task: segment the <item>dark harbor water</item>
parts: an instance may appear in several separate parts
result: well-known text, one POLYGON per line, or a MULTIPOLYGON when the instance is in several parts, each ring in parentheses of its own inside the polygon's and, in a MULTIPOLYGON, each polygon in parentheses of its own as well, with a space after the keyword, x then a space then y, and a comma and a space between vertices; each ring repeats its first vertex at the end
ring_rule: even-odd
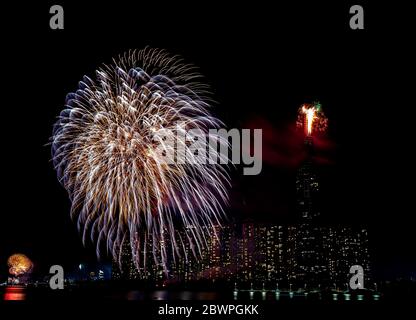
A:
POLYGON ((96 300, 145 301, 157 300, 162 301, 195 301, 220 300, 233 302, 242 301, 246 301, 301 302, 324 301, 328 302, 369 301, 378 301, 384 297, 378 293, 369 291, 353 292, 337 292, 333 291, 323 292, 286 291, 266 290, 187 290, 141 290, 114 288, 110 286, 96 287, 90 287, 68 286, 62 290, 52 290, 46 287, 3 286, 0 291, 1 300, 6 301, 32 301, 48 299, 57 300, 65 299, 96 300))

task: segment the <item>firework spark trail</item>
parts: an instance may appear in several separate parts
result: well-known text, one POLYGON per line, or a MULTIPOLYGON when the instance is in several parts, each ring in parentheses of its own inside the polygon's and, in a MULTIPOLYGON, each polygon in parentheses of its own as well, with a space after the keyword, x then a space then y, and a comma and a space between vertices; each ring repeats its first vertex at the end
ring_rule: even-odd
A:
POLYGON ((303 106, 302 110, 306 115, 307 127, 307 131, 308 135, 311 135, 312 131, 312 127, 314 119, 315 119, 315 108, 310 108, 308 109, 304 107, 303 106))
MULTIPOLYGON (((193 66, 185 64, 179 56, 170 56, 165 50, 147 48, 139 51, 131 51, 113 60, 112 65, 105 65, 96 71, 96 79, 83 78, 77 91, 67 96, 66 105, 54 127, 52 142, 52 152, 54 164, 59 179, 68 192, 72 203, 71 216, 76 221, 86 243, 88 236, 96 243, 97 255, 101 254, 102 243, 115 259, 121 260, 121 249, 125 241, 130 242, 134 263, 139 271, 146 269, 147 246, 151 243, 154 263, 161 264, 166 269, 168 256, 167 246, 171 247, 173 258, 185 254, 184 242, 188 242, 196 256, 206 243, 207 228, 219 223, 224 214, 223 205, 228 202, 227 189, 229 178, 226 167, 216 164, 199 164, 187 143, 180 141, 173 145, 166 142, 193 129, 200 129, 203 133, 213 128, 218 128, 223 124, 209 113, 209 93, 206 85, 199 83, 200 77, 193 66), (157 149, 161 145, 166 153, 175 152, 186 157, 187 163, 165 163, 157 149), (185 240, 177 236, 176 227, 185 229, 185 240), (154 132, 165 132, 163 140, 154 132)), ((209 146, 207 153, 215 159, 223 157, 216 147, 209 146)), ((216 140, 221 144, 229 145, 227 140, 218 135, 216 140)))

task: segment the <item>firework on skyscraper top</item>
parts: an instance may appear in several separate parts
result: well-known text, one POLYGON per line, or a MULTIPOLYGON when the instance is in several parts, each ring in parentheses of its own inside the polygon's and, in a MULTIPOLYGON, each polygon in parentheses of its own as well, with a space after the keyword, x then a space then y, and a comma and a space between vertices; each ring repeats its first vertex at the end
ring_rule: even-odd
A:
POLYGON ((328 120, 323 113, 321 104, 319 102, 315 102, 310 104, 306 103, 301 106, 298 111, 297 126, 299 128, 303 128, 306 136, 311 136, 315 133, 320 132, 325 132, 327 128, 328 124, 328 120))

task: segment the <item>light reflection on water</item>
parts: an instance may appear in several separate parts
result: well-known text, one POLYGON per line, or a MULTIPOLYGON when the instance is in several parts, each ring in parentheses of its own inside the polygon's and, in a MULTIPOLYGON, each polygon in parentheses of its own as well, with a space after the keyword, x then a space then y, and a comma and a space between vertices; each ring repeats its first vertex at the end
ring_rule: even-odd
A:
POLYGON ((24 287, 18 286, 7 286, 5 289, 4 295, 3 299, 7 301, 18 301, 25 300, 26 298, 26 291, 24 287))
POLYGON ((130 291, 127 295, 128 300, 144 300, 148 299, 157 300, 215 300, 219 299, 242 300, 252 300, 256 301, 260 300, 267 301, 293 300, 300 301, 312 300, 339 301, 351 301, 349 300, 360 301, 377 300, 379 296, 373 295, 354 294, 346 293, 329 293, 325 296, 317 292, 310 293, 289 291, 289 292, 258 290, 241 290, 243 291, 234 290, 227 294, 223 292, 205 292, 157 290, 152 292, 146 293, 139 291, 130 291))
MULTIPOLYGON (((312 300, 339 301, 359 301, 380 300, 380 294, 377 293, 369 294, 342 292, 335 292, 324 294, 313 292, 306 294, 305 292, 260 290, 206 291, 176 290, 157 290, 153 291, 133 290, 128 291, 119 291, 119 294, 112 292, 104 297, 117 300, 165 300, 224 300, 244 301, 252 300, 257 301, 261 300, 266 301, 287 301, 291 300, 300 301, 312 300)), ((28 290, 22 286, 8 286, 4 288, 3 295, 0 291, 0 299, 11 301, 31 300, 35 298, 49 298, 54 296, 50 290, 43 291, 33 290, 28 290)), ((83 294, 82 289, 67 296, 77 298, 78 295, 83 294)))
MULTIPOLYGON (((159 290, 150 293, 150 298, 153 300, 214 300, 219 298, 219 294, 215 292, 204 292, 182 291, 173 291, 163 290, 159 290)), ((140 301, 144 296, 138 296, 140 301)))

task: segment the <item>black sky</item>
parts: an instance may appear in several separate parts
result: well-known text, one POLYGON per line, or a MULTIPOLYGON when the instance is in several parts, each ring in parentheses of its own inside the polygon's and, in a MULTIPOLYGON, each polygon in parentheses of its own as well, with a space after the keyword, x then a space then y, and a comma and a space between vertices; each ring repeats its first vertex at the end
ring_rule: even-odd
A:
POLYGON ((164 48, 198 66, 211 86, 218 104, 212 110, 230 127, 259 126, 269 133, 269 142, 265 147, 282 156, 281 161, 265 162, 262 174, 254 177, 243 177, 235 174, 231 214, 282 222, 293 214, 294 173, 292 135, 297 109, 304 102, 320 101, 329 120, 329 129, 323 155, 329 164, 321 165, 321 178, 325 203, 322 214, 332 223, 361 223, 369 227, 373 262, 378 274, 389 277, 416 274, 413 197, 414 158, 411 154, 414 143, 414 53, 411 48, 410 25, 403 7, 365 6, 365 31, 351 31, 348 26, 350 4, 328 5, 323 4, 266 6, 238 5, 228 8, 218 5, 171 6, 135 4, 121 4, 113 5, 100 3, 95 5, 64 3, 65 17, 65 30, 49 30, 49 4, 24 6, 4 11, 10 13, 19 12, 19 23, 7 20, 2 43, 2 125, 3 211, 1 215, 0 278, 5 277, 7 256, 15 252, 27 253, 43 271, 53 264, 73 265, 85 261, 95 261, 94 250, 84 249, 75 227, 69 217, 69 201, 65 191, 58 183, 50 159, 50 149, 47 145, 55 118, 63 107, 66 94, 76 89, 83 74, 91 76, 101 63, 110 62, 112 57, 129 49, 151 46, 164 48))

